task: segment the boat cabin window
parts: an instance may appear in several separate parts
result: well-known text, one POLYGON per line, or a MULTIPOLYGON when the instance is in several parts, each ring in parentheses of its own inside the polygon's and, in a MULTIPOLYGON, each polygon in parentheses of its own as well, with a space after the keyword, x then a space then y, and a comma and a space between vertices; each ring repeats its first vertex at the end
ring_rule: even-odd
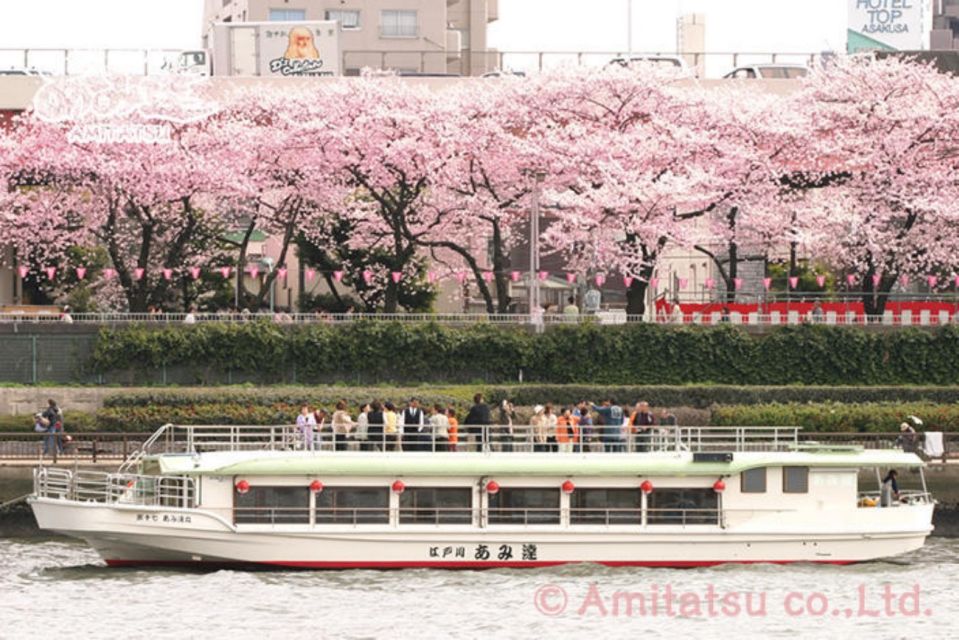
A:
POLYGON ((641 524, 641 491, 636 488, 578 488, 570 495, 570 524, 641 524))
POLYGON ((468 487, 443 487, 439 488, 425 487, 407 487, 400 497, 399 520, 401 524, 472 524, 472 489, 468 487))
POLYGON ((316 524, 389 524, 389 487, 339 487, 328 487, 316 495, 315 520, 316 524))
POLYGON ((489 505, 488 520, 489 524, 560 524, 560 490, 549 488, 502 488, 495 494, 489 496, 489 505))
POLYGON ((236 524, 300 524, 309 522, 309 491, 308 487, 268 486, 251 486, 245 495, 235 491, 234 510, 234 518, 236 524))
POLYGON ((675 525, 698 524, 718 524, 719 514, 719 503, 718 494, 711 488, 657 488, 647 496, 647 524, 666 524, 675 525))
POLYGON ((749 469, 741 473, 741 493, 766 493, 766 484, 767 468, 760 468, 749 469))
POLYGON ((783 493, 808 493, 808 478, 809 468, 804 466, 783 466, 783 493))

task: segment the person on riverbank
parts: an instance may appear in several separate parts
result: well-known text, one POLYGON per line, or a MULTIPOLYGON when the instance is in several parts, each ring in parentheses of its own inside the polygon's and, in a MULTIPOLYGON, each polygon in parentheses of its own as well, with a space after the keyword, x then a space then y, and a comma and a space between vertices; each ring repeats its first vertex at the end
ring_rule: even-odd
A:
POLYGON ((48 401, 48 406, 42 413, 42 418, 48 423, 47 436, 44 441, 44 445, 43 454, 52 453, 55 461, 58 454, 64 453, 64 444, 63 440, 64 426, 63 413, 55 400, 51 398, 48 401))
POLYGON ((353 420, 346 409, 347 406, 345 400, 340 400, 335 406, 335 410, 331 419, 331 424, 334 442, 334 450, 339 451, 345 451, 348 447, 348 441, 354 426, 353 420))
POLYGON ((907 422, 900 423, 900 434, 897 439, 897 444, 904 452, 911 453, 915 452, 918 437, 915 428, 907 422))
POLYGON ((897 480, 898 474, 896 470, 890 470, 885 477, 882 482, 880 497, 880 507, 888 507, 892 506, 893 502, 900 500, 900 494, 897 480))
POLYGON ((296 419, 296 423, 301 439, 301 444, 304 449, 310 451, 314 450, 314 432, 316 424, 315 416, 308 404, 303 404, 299 414, 296 419))

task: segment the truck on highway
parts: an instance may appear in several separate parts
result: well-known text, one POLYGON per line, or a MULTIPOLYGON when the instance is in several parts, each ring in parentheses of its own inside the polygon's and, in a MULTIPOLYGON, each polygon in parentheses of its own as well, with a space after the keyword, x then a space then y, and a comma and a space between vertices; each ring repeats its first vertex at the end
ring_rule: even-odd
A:
POLYGON ((339 26, 336 21, 293 21, 289 22, 258 22, 216 23, 212 30, 212 49, 189 50, 180 53, 174 66, 175 73, 198 75, 233 76, 340 76, 340 61, 339 26))

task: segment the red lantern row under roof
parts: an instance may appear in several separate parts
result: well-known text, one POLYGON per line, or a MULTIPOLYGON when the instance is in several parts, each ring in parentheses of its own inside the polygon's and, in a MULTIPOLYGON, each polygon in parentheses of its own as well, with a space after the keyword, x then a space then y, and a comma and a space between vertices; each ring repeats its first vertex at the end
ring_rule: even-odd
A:
MULTIPOLYGON (((495 480, 491 480, 485 483, 485 489, 488 494, 493 495, 497 494, 500 490, 500 486, 495 480)), ((237 493, 246 494, 250 488, 250 483, 246 480, 241 480, 236 483, 235 488, 237 493)), ((571 480, 567 479, 562 483, 561 488, 564 493, 569 494, 575 492, 575 485, 571 480)), ((392 483, 391 488, 393 492, 400 494, 405 491, 405 484, 402 480, 398 479, 392 483)), ((310 490, 315 493, 321 493, 324 489, 324 484, 319 480, 313 480, 309 486, 310 490)), ((648 479, 641 483, 640 488, 644 493, 649 494, 654 490, 654 484, 648 479)), ((723 492, 726 487, 725 483, 721 477, 713 483, 712 488, 717 492, 723 492)))

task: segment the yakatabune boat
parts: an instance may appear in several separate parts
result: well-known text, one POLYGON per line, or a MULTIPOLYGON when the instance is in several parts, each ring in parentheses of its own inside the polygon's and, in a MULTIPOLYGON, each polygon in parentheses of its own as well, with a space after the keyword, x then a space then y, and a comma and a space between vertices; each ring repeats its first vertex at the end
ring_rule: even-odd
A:
POLYGON ((789 562, 849 563, 893 556, 920 548, 930 531, 934 502, 925 490, 904 491, 887 506, 879 506, 878 481, 871 492, 860 491, 861 470, 898 469, 901 478, 922 479, 922 461, 912 453, 800 442, 797 428, 674 428, 631 443, 627 452, 534 452, 529 442, 512 440, 509 445, 476 443, 476 451, 359 451, 309 450, 294 427, 198 427, 166 425, 113 474, 42 468, 35 470, 35 493, 30 501, 40 527, 86 540, 111 565, 226 565, 325 568, 441 567, 446 568, 535 567, 581 562, 621 565, 688 567, 722 563, 789 562))

